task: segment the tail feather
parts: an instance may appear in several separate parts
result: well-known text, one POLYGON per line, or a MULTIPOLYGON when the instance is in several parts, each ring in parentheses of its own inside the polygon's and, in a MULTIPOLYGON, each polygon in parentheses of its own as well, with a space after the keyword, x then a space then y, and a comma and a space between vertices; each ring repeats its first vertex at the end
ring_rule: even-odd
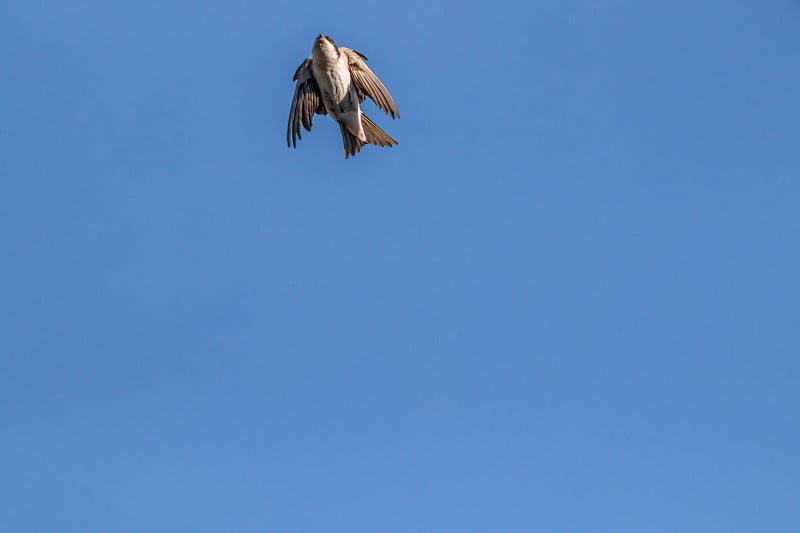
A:
POLYGON ((398 142, 391 137, 373 122, 362 112, 361 117, 362 126, 367 139, 367 142, 374 145, 388 147, 399 144, 398 142))
POLYGON ((360 150, 365 143, 356 138, 347 128, 343 122, 339 123, 343 141, 344 149, 344 155, 346 159, 351 155, 355 156, 360 150))
POLYGON ((351 133, 343 123, 339 123, 343 141, 344 149, 344 153, 346 160, 350 155, 355 156, 361 149, 367 143, 379 146, 388 147, 399 144, 398 142, 388 135, 365 115, 361 112, 361 122, 366 138, 366 142, 360 140, 351 133))

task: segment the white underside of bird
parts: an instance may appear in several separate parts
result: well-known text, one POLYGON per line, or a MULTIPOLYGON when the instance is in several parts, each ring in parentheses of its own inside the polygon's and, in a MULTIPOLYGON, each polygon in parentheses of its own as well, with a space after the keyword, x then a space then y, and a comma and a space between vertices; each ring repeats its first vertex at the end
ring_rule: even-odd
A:
POLYGON ((366 142, 366 138, 361 123, 361 112, 356 90, 352 83, 347 59, 342 55, 331 57, 330 49, 315 46, 312 51, 313 63, 312 68, 314 77, 319 87, 321 99, 328 114, 337 121, 344 124, 351 133, 359 140, 366 142))

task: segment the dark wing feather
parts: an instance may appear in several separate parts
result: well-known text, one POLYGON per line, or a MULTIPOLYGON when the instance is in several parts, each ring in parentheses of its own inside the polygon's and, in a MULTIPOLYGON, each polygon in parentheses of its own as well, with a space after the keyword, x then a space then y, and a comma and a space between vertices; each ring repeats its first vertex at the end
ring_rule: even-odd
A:
POLYGON ((365 63, 366 57, 358 52, 344 47, 339 47, 339 51, 347 57, 351 78, 358 92, 360 102, 364 102, 365 96, 369 96, 381 110, 390 115, 393 119, 399 117, 399 112, 393 99, 386 88, 378 78, 365 63))
POLYGON ((297 140, 302 139, 301 126, 310 132, 312 128, 313 114, 327 114, 322 103, 318 86, 313 77, 311 58, 307 58, 297 70, 293 78, 297 82, 291 106, 287 130, 287 144, 291 147, 296 147, 297 140))

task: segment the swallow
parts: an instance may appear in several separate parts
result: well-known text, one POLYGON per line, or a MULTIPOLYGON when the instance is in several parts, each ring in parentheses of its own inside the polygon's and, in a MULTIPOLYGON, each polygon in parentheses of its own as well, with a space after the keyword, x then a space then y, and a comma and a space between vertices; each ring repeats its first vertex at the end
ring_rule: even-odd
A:
POLYGON ((368 95, 382 111, 394 119, 399 117, 397 106, 384 85, 366 64, 367 58, 357 51, 336 45, 330 37, 320 34, 314 41, 311 55, 299 67, 293 77, 296 85, 290 111, 287 132, 287 145, 296 148, 297 140, 302 138, 301 125, 309 132, 312 128, 313 114, 328 115, 339 124, 343 141, 345 159, 358 153, 365 144, 389 147, 399 143, 380 128, 362 112, 360 106, 368 95))

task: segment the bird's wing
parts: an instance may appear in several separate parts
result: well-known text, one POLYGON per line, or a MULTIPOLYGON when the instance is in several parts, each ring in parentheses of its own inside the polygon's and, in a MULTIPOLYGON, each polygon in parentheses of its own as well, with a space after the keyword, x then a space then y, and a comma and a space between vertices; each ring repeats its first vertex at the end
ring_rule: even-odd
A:
POLYGON ((365 96, 369 96, 381 110, 390 115, 393 119, 399 116, 399 112, 395 103, 388 91, 382 83, 366 64, 367 59, 363 54, 348 48, 338 47, 340 54, 344 54, 348 61, 349 71, 353 82, 358 92, 360 102, 364 102, 365 96))
POLYGON ((309 132, 312 127, 312 119, 314 114, 327 114, 321 99, 319 88, 313 76, 312 69, 312 60, 309 56, 298 68, 293 78, 297 82, 291 106, 287 131, 287 145, 296 147, 297 139, 302 139, 301 125, 309 132))

